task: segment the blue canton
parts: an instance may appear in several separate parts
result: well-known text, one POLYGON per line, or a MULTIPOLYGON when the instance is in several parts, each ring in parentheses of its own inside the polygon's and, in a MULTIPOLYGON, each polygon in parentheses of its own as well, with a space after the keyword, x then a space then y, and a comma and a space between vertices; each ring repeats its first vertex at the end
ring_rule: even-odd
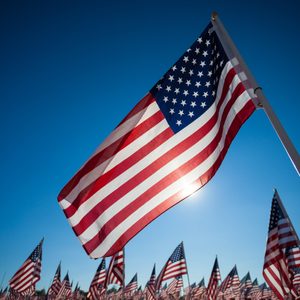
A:
POLYGON ((192 122, 199 117, 214 103, 217 91, 220 75, 228 60, 223 48, 216 34, 212 29, 212 24, 210 24, 196 41, 183 55, 176 63, 157 83, 151 90, 151 93, 155 98, 171 129, 176 133, 187 126, 192 122))
POLYGON ((185 259, 183 244, 184 243, 182 243, 178 245, 169 259, 172 263, 179 261, 183 259, 185 259))

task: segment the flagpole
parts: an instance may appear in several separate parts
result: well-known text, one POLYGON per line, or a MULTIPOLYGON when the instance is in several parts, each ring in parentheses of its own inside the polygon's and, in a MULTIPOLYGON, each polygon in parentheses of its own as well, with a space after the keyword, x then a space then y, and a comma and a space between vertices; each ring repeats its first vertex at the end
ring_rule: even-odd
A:
POLYGON ((224 47, 225 51, 228 55, 232 55, 233 56, 228 58, 236 57, 248 78, 250 84, 259 100, 258 107, 263 108, 280 140, 297 172, 300 177, 300 157, 295 147, 291 141, 281 123, 275 114, 271 106, 268 101, 264 95, 261 87, 257 83, 254 77, 243 59, 235 45, 221 21, 216 12, 213 12, 211 18, 212 23, 217 34, 220 40, 223 40, 222 46, 224 47))

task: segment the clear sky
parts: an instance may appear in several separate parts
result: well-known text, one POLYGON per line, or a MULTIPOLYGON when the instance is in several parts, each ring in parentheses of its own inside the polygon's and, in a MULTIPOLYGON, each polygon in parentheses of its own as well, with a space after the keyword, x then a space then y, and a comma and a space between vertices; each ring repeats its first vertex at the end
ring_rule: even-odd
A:
MULTIPOLYGON (((74 234, 56 200, 60 190, 119 122, 193 42, 209 22, 211 12, 216 10, 298 150, 300 146, 299 114, 300 110, 299 90, 300 50, 300 1, 282 1, 192 1, 157 0, 149 1, 6 1, 0 1, 0 96, 1 164, 0 257, 0 283, 4 286, 44 236, 42 278, 36 288, 48 288, 58 264, 62 260, 62 277, 68 269, 71 280, 78 281, 83 289, 87 289, 99 262, 88 257, 74 234)), ((236 263, 241 278, 248 271, 262 283, 262 269, 273 188, 277 188, 296 229, 300 232, 299 178, 262 109, 254 113, 244 125, 233 142, 223 163, 214 178, 199 192, 168 211, 153 222, 128 243, 126 250, 126 283, 137 271, 140 284, 145 285, 155 262, 159 271, 177 245, 184 241, 190 280, 199 282, 204 275, 207 283, 216 254, 223 279, 236 263)))

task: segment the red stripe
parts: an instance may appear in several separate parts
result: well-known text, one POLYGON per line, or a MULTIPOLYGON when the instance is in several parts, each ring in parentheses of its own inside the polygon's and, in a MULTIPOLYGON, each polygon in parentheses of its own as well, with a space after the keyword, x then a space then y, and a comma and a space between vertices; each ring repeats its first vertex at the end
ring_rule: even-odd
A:
MULTIPOLYGON (((219 103, 217 110, 210 120, 199 129, 195 133, 188 137, 180 143, 176 145, 170 150, 126 182, 106 197, 89 212, 87 213, 77 225, 73 227, 76 234, 79 235, 83 232, 109 207, 119 199, 125 195, 131 190, 180 154, 188 149, 200 140, 204 136, 209 133, 215 124, 218 118, 218 113, 223 100, 225 96, 225 92, 223 98, 219 103)), ((243 84, 239 84, 236 88, 232 96, 232 98, 227 104, 222 116, 220 128, 218 133, 213 142, 196 157, 199 163, 205 160, 211 153, 210 149, 214 149, 221 137, 222 127, 225 121, 227 115, 236 99, 244 90, 243 84)), ((140 206, 146 202, 144 196, 142 195, 144 201, 142 202, 141 196, 131 203, 118 214, 111 219, 111 223, 114 220, 120 223, 124 219, 140 206)), ((174 173, 177 178, 183 174, 177 170, 166 176, 163 180, 167 183, 164 185, 159 184, 161 191, 163 186, 167 186, 174 181, 174 173)), ((103 227, 102 231, 107 232, 108 224, 103 227)), ((97 180, 102 182, 102 176, 97 180)), ((99 234, 101 236, 101 230, 99 234)), ((151 186, 148 191, 152 188, 151 186)))
MULTIPOLYGON (((112 156, 119 151, 119 145, 123 143, 130 134, 129 132, 110 145, 109 146, 90 158, 85 164, 71 179, 65 186, 61 191, 58 197, 58 201, 65 199, 79 182, 81 178, 90 172, 96 167, 112 156)), ((126 121, 149 105, 154 101, 152 96, 148 93, 133 109, 125 118, 119 125, 126 121)))
MULTIPOLYGON (((172 183, 179 179, 185 174, 191 171, 208 157, 214 150, 217 146, 222 136, 223 126, 227 115, 231 108, 235 98, 233 97, 228 103, 222 116, 219 132, 211 143, 197 155, 176 170, 166 176, 153 186, 149 188, 146 192, 138 197, 114 216, 104 225, 96 236, 84 245, 89 249, 96 248, 105 238, 110 228, 114 228, 150 199, 172 183)), ((186 144, 190 144, 198 142, 200 138, 210 131, 217 117, 215 116, 202 127, 205 132, 204 134, 200 130, 188 138, 189 142, 185 141, 177 145, 168 153, 167 153, 151 165, 129 180, 125 184, 105 198, 98 205, 94 207, 99 215, 121 197, 129 192, 134 187, 158 170, 165 164, 179 153, 185 151, 187 147, 186 144), (118 191, 122 188, 121 193, 118 191)), ((79 235, 91 224, 79 222, 74 228, 75 233, 79 235)), ((92 215, 90 211, 84 218, 86 221, 93 222, 96 218, 96 214, 92 215)), ((235 91, 237 95, 240 89, 244 89, 241 84, 235 91)), ((227 134, 230 134, 230 129, 227 134)))
MULTIPOLYGON (((180 191, 167 199, 152 210, 146 214, 133 225, 126 230, 120 237, 105 254, 104 256, 110 256, 112 255, 124 247, 127 242, 132 238, 147 225, 164 212, 183 200, 180 191)), ((241 126, 250 116, 255 109, 255 108, 252 102, 248 102, 244 107, 238 114, 232 123, 225 140, 224 148, 213 166, 204 174, 197 180, 193 184, 197 184, 199 188, 205 185, 214 175, 217 170, 221 164, 226 153, 231 143, 238 131, 241 126)), ((88 254, 94 249, 92 248, 85 248, 87 245, 83 245, 88 254)), ((95 245, 99 244, 102 242, 97 242, 96 238, 100 236, 98 234, 94 241, 95 245)))
MULTIPOLYGON (((284 293, 283 295, 272 282, 273 281, 271 280, 276 281, 277 284, 283 288, 280 280, 270 267, 265 270, 268 270, 270 274, 266 274, 264 269, 263 275, 267 283, 270 287, 274 293, 275 293, 279 300, 284 300, 284 293)), ((277 267, 276 269, 278 269, 277 267)))

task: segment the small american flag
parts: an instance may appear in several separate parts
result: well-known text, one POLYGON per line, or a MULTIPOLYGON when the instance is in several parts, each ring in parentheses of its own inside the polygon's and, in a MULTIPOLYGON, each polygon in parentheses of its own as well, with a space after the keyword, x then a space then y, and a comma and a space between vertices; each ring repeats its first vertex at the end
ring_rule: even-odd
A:
POLYGON ((247 78, 235 56, 229 59, 223 48, 222 44, 214 29, 213 24, 209 24, 202 34, 134 108, 99 147, 91 157, 64 187, 58 197, 58 201, 74 231, 88 254, 94 258, 113 255, 124 247, 126 243, 148 224, 164 212, 202 187, 213 177, 221 164, 232 141, 242 125, 256 109, 245 84, 247 78))
POLYGON ((156 284, 156 290, 159 290, 160 287, 162 282, 169 279, 174 278, 181 275, 187 274, 187 268, 184 250, 183 242, 181 242, 176 248, 172 254, 167 261, 165 265, 161 271, 157 279, 156 284))
POLYGON ((93 300, 98 300, 100 296, 105 290, 104 285, 106 278, 106 271, 105 258, 103 258, 98 268, 97 269, 89 288, 89 291, 87 297, 93 300))
POLYGON ((275 190, 272 202, 267 243, 266 247, 265 258, 263 269, 263 275, 266 281, 278 298, 282 300, 289 294, 293 291, 292 277, 293 271, 291 266, 298 264, 298 258, 297 254, 293 255, 293 253, 288 250, 296 249, 299 247, 299 243, 297 235, 281 201, 278 192, 275 190))
POLYGON ((48 298, 55 298, 55 297, 58 293, 61 287, 61 264, 60 262, 55 273, 52 283, 47 292, 48 298))
POLYGON ((62 282, 61 287, 56 297, 56 299, 71 299, 72 295, 72 290, 70 282, 68 273, 67 273, 62 282))
POLYGON ((218 262, 218 259, 216 258, 214 263, 210 278, 207 289, 207 292, 208 300, 216 300, 218 292, 218 285, 221 278, 218 262))
POLYGON ((131 280, 127 285, 125 288, 124 293, 127 295, 131 295, 132 293, 133 292, 137 290, 138 286, 138 284, 137 273, 136 273, 131 280))
POLYGON ((147 284, 145 288, 145 292, 146 298, 148 300, 154 300, 156 297, 155 289, 156 275, 156 268, 155 264, 154 264, 149 281, 148 280, 147 284))
POLYGON ((124 273, 124 266, 125 268, 124 261, 124 250, 120 250, 122 251, 117 252, 111 259, 107 274, 105 285, 105 288, 107 288, 109 284, 117 284, 124 287, 124 280, 125 282, 124 273))
POLYGON ((35 290, 35 285, 40 279, 41 268, 42 256, 42 250, 43 238, 38 245, 26 260, 20 268, 10 280, 9 283, 11 289, 18 293, 24 294, 32 293, 32 290, 35 290))
POLYGON ((181 290, 183 287, 183 281, 182 276, 177 276, 177 277, 173 279, 169 285, 166 290, 167 294, 179 294, 181 290))

